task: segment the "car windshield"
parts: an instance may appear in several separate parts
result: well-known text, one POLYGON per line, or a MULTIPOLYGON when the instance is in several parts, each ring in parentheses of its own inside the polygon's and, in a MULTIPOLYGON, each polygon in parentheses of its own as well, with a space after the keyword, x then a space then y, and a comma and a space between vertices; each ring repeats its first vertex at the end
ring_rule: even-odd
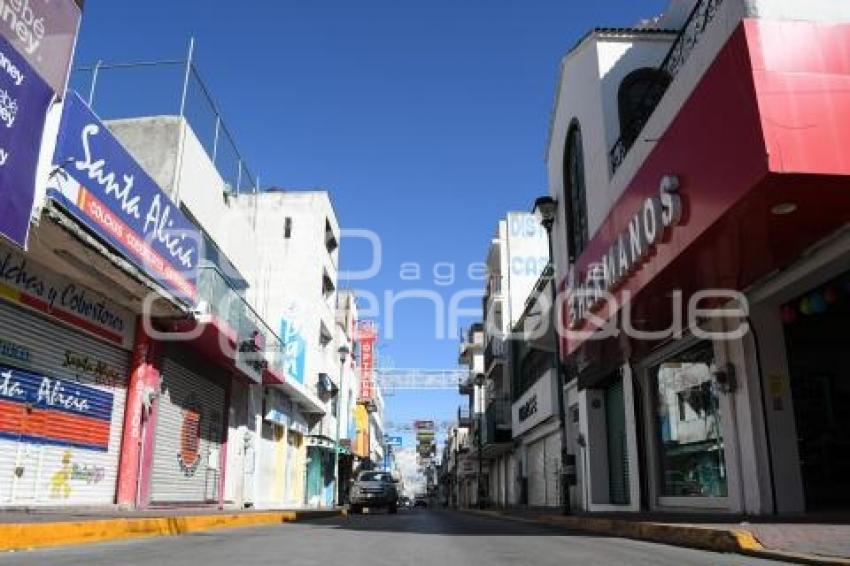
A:
POLYGON ((366 472, 361 474, 359 478, 360 481, 392 482, 392 477, 389 473, 373 472, 366 472))

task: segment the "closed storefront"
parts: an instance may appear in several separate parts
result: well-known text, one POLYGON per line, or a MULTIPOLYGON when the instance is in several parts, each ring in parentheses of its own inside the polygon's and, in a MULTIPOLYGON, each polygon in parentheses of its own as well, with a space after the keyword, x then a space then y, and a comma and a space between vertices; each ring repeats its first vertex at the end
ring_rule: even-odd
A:
POLYGON ((305 501, 305 489, 306 479, 305 475, 306 467, 306 449, 304 437, 306 426, 302 429, 296 430, 290 426, 287 437, 287 446, 288 450, 285 475, 286 479, 286 503, 292 505, 302 505, 305 501))
POLYGON ((303 469, 303 462, 300 453, 303 441, 300 437, 307 429, 306 424, 296 412, 292 401, 280 389, 266 388, 264 414, 259 458, 258 497, 260 506, 280 506, 284 504, 294 504, 293 499, 302 497, 302 489, 293 490, 291 484, 303 485, 303 479, 299 476, 303 469))
POLYGON ((546 485, 545 462, 545 441, 541 440, 528 445, 528 504, 534 507, 545 506, 546 502, 546 485))
POLYGON ((180 502, 213 503, 218 501, 221 469, 220 455, 224 425, 226 371, 205 364, 186 355, 180 355, 175 349, 165 355, 162 365, 161 395, 158 402, 151 483, 151 503, 175 503, 180 502))
POLYGON ((561 462, 560 461, 560 434, 556 433, 546 437, 545 441, 545 467, 546 489, 546 506, 558 506, 560 501, 560 493, 559 478, 561 462))
POLYGON ((527 486, 527 500, 523 501, 522 492, 519 493, 519 503, 526 503, 532 507, 559 506, 560 436, 555 404, 556 394, 556 382, 553 371, 547 369, 513 404, 513 433, 515 438, 521 441, 526 452, 524 475, 527 486))
MULTIPOLYGON (((0 286, 0 363, 0 505, 94 505, 113 504, 115 496, 130 353, 120 345, 131 342, 132 316, 102 302, 100 308, 114 318, 111 325, 117 332, 109 343, 88 333, 16 305, 6 299, 27 303, 30 297, 7 286, 0 286)), ((66 321, 99 332, 103 327, 80 316, 61 311, 66 321)), ((93 300, 95 296, 76 289, 77 302, 93 300)))
POLYGON ((225 501, 241 506, 251 506, 254 502, 254 489, 256 470, 256 448, 259 441, 257 431, 257 415, 260 410, 259 405, 261 386, 234 382, 231 391, 231 403, 229 408, 227 466, 225 477, 225 501))
POLYGON ((260 460, 258 482, 258 503, 262 506, 266 506, 284 503, 285 487, 285 468, 287 447, 286 430, 285 424, 267 419, 263 420, 260 448, 260 460))
POLYGON ((606 429, 608 456, 609 488, 610 503, 617 505, 628 505, 630 501, 629 486, 629 468, 623 384, 622 380, 615 380, 613 384, 606 389, 604 403, 605 407, 606 429))

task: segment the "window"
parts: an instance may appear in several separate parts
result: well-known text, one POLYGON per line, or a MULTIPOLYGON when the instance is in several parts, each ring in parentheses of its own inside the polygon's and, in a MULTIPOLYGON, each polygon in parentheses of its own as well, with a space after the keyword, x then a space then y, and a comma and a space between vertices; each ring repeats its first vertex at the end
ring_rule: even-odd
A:
POLYGON ((632 72, 623 79, 618 91, 618 106, 621 137, 627 149, 631 147, 639 135, 644 126, 670 84, 670 78, 668 74, 660 69, 643 68, 632 72))
POLYGON ((655 429, 658 449, 660 495, 670 497, 727 497, 727 477, 719 391, 711 369, 714 362, 713 348, 711 342, 703 342, 665 361, 651 371, 651 387, 655 397, 654 404, 655 429))
POLYGON ((572 263, 579 257, 586 247, 588 239, 588 230, 586 196, 584 164, 581 129, 577 121, 573 121, 568 132, 565 148, 564 167, 564 200, 566 209, 568 248, 569 258, 572 263))
POLYGON ((286 239, 290 239, 292 234, 292 218, 290 217, 286 217, 284 223, 284 238, 286 239))

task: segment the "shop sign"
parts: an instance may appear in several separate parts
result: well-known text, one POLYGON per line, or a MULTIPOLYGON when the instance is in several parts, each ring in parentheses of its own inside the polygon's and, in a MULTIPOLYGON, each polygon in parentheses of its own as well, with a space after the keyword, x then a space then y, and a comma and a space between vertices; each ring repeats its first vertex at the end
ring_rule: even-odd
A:
POLYGON ((537 413, 537 395, 533 394, 523 405, 520 406, 518 413, 520 423, 523 422, 530 418, 537 413))
POLYGON ((126 382, 126 376, 122 374, 120 370, 102 360, 98 360, 90 356, 84 355, 69 350, 65 352, 65 356, 61 367, 86 374, 94 378, 95 384, 113 386, 117 384, 122 384, 126 382))
POLYGON ((384 435, 384 444, 388 446, 395 447, 401 447, 403 443, 402 442, 402 437, 398 436, 392 436, 384 435))
POLYGON ((513 437, 515 438, 543 422, 555 414, 555 403, 557 399, 557 384, 554 378, 554 371, 549 370, 527 391, 512 405, 513 429, 513 437))
MULTIPOLYGON (((51 89, 7 41, 0 36, 0 212, 0 234, 24 249, 26 244, 35 195, 36 177, 46 113, 53 97, 51 89)), ((0 0, 0 18, 3 16, 3 8, 14 2, 0 0)), ((0 28, 5 30, 2 18, 0 28)))
POLYGON ((29 363, 30 357, 30 351, 26 348, 17 344, 3 340, 0 340, 0 359, 3 359, 17 363, 21 363, 25 364, 29 363))
POLYGON ((274 408, 266 410, 265 420, 276 424, 280 426, 285 428, 288 426, 289 420, 286 414, 278 409, 274 408))
POLYGON ((682 201, 678 193, 679 187, 678 177, 666 176, 661 181, 659 194, 645 200, 640 210, 636 212, 629 222, 627 227, 614 241, 603 256, 596 261, 589 263, 582 280, 571 285, 569 291, 569 328, 574 329, 580 327, 590 311, 602 301, 606 294, 615 290, 649 257, 654 249, 662 240, 668 230, 680 223, 682 215, 682 201))
POLYGON ((64 93, 80 20, 81 12, 77 0, 0 0, 0 35, 9 41, 15 48, 50 86, 55 94, 64 93))
POLYGON ((306 439, 306 446, 311 447, 327 449, 332 450, 334 447, 334 441, 322 437, 312 436, 306 439))
POLYGON ((69 94, 66 99, 54 161, 60 172, 52 177, 48 195, 63 205, 92 231, 120 251, 125 258, 133 263, 181 300, 191 305, 197 302, 197 281, 199 262, 203 256, 203 239, 200 231, 180 210, 131 156, 75 92, 69 94))
POLYGON ((377 337, 374 325, 368 322, 361 322, 358 326, 358 339, 360 343, 360 383, 359 400, 367 403, 373 401, 375 396, 374 389, 374 347, 377 337))
POLYGON ((266 399, 265 420, 287 428, 290 424, 290 414, 292 410, 292 404, 285 396, 282 392, 276 389, 270 388, 266 390, 266 399))
POLYGON ((70 446, 106 452, 108 448, 113 406, 113 397, 112 393, 67 380, 54 378, 6 366, 0 364, 0 436, 35 443, 64 446, 70 446))
POLYGON ((0 296, 6 299, 38 311, 119 345, 129 348, 132 344, 133 316, 121 307, 73 282, 50 272, 27 259, 22 253, 0 245, 0 296))

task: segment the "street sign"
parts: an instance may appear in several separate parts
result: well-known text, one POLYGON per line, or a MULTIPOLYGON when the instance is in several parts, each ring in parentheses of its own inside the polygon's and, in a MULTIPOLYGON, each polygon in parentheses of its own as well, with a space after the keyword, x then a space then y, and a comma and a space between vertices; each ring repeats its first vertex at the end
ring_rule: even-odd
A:
POLYGON ((384 435, 384 444, 388 446, 397 447, 401 447, 403 443, 401 436, 392 436, 384 435))

